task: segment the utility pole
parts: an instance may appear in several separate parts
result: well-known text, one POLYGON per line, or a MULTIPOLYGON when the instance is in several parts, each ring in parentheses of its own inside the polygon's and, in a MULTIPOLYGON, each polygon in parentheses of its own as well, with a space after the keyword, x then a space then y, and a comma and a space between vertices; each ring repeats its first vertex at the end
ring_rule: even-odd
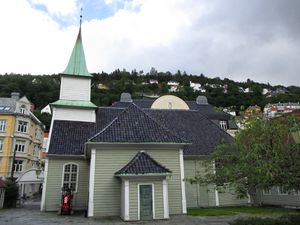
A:
POLYGON ((15 163, 16 154, 16 150, 14 144, 14 136, 10 137, 12 138, 12 142, 13 156, 12 162, 11 173, 11 179, 13 182, 14 178, 15 163))

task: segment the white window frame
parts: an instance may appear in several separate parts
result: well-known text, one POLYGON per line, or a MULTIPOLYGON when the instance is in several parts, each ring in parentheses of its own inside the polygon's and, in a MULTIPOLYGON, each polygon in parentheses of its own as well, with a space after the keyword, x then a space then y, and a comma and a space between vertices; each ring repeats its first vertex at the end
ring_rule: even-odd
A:
POLYGON ((153 215, 152 219, 155 219, 155 198, 154 183, 138 183, 138 188, 137 186, 138 192, 137 191, 138 199, 138 220, 140 220, 140 186, 143 185, 151 185, 152 187, 152 217, 153 215))
POLYGON ((2 152, 4 148, 4 138, 0 138, 0 152, 2 152))
POLYGON ((72 165, 78 166, 77 167, 76 177, 75 190, 71 190, 74 192, 77 192, 78 188, 78 181, 79 169, 79 165, 78 163, 70 162, 69 163, 65 163, 63 166, 62 177, 62 184, 61 186, 63 191, 64 187, 64 184, 67 183, 68 183, 68 187, 70 188, 70 184, 74 182, 71 182, 72 172, 71 173, 72 169, 72 165), (65 167, 67 166, 70 165, 70 172, 68 172, 70 176, 69 177, 69 181, 65 181, 64 178, 66 176, 64 176, 66 172, 65 171, 65 167))
POLYGON ((26 106, 25 105, 21 105, 20 109, 20 113, 25 114, 26 112, 26 106))
POLYGON ((20 140, 16 140, 14 148, 15 151, 18 152, 23 153, 27 151, 25 151, 26 145, 26 141, 20 140))
POLYGON ((6 120, 0 120, 0 132, 6 132, 6 120))
POLYGON ((271 195, 271 189, 267 188, 264 188, 263 191, 263 195, 271 195))
POLYGON ((277 187, 278 193, 280 195, 288 195, 288 191, 284 192, 283 193, 282 187, 277 187))
POLYGON ((221 128, 221 129, 226 130, 228 128, 227 125, 227 121, 221 120, 220 119, 219 124, 221 128))
POLYGON ((35 138, 37 139, 41 139, 41 131, 39 127, 36 127, 35 130, 35 138))
POLYGON ((29 125, 28 121, 20 120, 18 120, 18 124, 17 127, 18 125, 17 130, 18 132, 27 133, 28 123, 29 125))
POLYGON ((20 174, 23 170, 24 162, 24 160, 15 160, 14 163, 14 172, 19 172, 20 174))
POLYGON ((37 156, 38 158, 39 154, 39 151, 40 149, 38 145, 34 145, 33 154, 33 156, 37 156))
POLYGON ((300 190, 293 190, 294 195, 298 195, 296 196, 300 195, 300 190))

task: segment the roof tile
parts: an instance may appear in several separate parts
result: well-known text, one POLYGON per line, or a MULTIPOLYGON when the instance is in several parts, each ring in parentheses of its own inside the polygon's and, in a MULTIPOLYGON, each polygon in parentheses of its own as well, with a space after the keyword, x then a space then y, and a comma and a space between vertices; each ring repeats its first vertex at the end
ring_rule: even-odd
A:
POLYGON ((144 151, 139 151, 133 158, 130 162, 121 169, 114 174, 119 175, 141 175, 152 174, 171 173, 171 171, 165 167, 160 164, 156 161, 144 151))
POLYGON ((128 107, 106 127, 90 139, 89 141, 94 142, 116 142, 141 143, 186 143, 188 142, 178 137, 165 127, 158 123, 141 109, 133 103, 128 107))

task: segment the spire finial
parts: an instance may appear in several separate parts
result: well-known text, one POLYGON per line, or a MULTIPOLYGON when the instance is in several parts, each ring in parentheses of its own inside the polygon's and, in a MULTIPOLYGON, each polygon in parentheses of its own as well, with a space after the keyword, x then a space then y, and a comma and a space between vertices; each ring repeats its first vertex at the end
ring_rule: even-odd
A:
POLYGON ((80 26, 81 28, 82 20, 82 14, 83 8, 81 8, 80 17, 80 26))

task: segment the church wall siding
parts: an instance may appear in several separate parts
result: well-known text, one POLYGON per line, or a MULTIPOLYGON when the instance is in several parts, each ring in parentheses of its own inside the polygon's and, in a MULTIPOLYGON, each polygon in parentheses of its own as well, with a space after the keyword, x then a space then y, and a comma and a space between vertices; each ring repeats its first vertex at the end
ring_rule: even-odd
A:
POLYGON ((280 194, 279 192, 279 188, 277 187, 273 187, 268 191, 271 191, 267 194, 265 193, 261 190, 257 190, 256 197, 255 195, 256 202, 265 205, 269 205, 284 206, 299 207, 300 203, 300 192, 298 191, 290 190, 285 194, 280 194))
MULTIPOLYGON (((197 184, 192 184, 187 181, 186 184, 187 208, 208 207, 216 207, 215 186, 213 185, 207 185, 201 186, 197 184)), ((232 188, 227 188, 218 193, 219 197, 219 206, 245 205, 248 203, 248 198, 239 199, 236 194, 232 188)), ((197 159, 184 159, 185 171, 185 175, 187 179, 195 177, 199 173, 205 174, 205 167, 203 164, 205 160, 197 159)))
POLYGON ((91 83, 90 79, 83 78, 71 76, 71 77, 62 76, 61 79, 60 99, 69 100, 75 100, 90 101, 90 95, 91 83))
POLYGON ((74 209, 83 210, 87 208, 88 187, 88 183, 89 165, 87 160, 81 159, 83 160, 77 159, 64 159, 48 158, 49 165, 48 163, 47 185, 46 189, 45 210, 48 211, 58 211, 61 201, 62 175, 63 177, 63 165, 67 163, 75 163, 79 165, 78 184, 77 182, 78 187, 77 192, 74 193, 73 204, 74 209))
POLYGON ((91 109, 79 109, 61 108, 55 108, 55 112, 54 114, 55 120, 62 120, 75 121, 90 122, 94 122, 95 120, 95 110, 91 109))
POLYGON ((169 201, 169 206, 170 214, 182 214, 181 195, 180 164, 179 157, 179 150, 172 149, 149 149, 141 146, 128 149, 119 147, 114 149, 96 149, 96 169, 95 176, 94 209, 94 216, 120 216, 121 206, 121 183, 120 179, 114 176, 114 173, 121 169, 124 166, 134 157, 139 150, 144 150, 155 160, 172 171, 172 176, 168 179, 169 201))

